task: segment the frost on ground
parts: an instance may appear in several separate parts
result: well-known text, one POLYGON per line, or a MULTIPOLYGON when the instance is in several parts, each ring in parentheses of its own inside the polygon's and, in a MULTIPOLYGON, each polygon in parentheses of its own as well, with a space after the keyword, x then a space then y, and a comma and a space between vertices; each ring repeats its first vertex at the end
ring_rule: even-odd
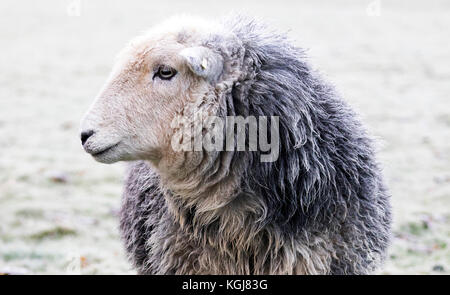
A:
POLYGON ((387 263, 380 273, 391 274, 413 274, 450 273, 450 44, 447 37, 450 24, 450 3, 446 1, 345 1, 345 6, 325 0, 303 3, 296 1, 272 1, 262 4, 258 1, 228 1, 227 6, 220 10, 210 1, 184 1, 168 6, 162 2, 136 1, 60 1, 54 0, 21 2, 5 0, 0 3, 0 43, 2 50, 0 57, 0 201, 0 273, 54 274, 59 273, 105 274, 134 273, 126 259, 119 239, 117 213, 119 207, 123 164, 107 166, 95 162, 82 151, 78 136, 79 121, 107 77, 115 56, 129 39, 148 27, 175 13, 186 12, 216 18, 228 8, 242 8, 250 14, 266 18, 279 28, 288 29, 299 45, 307 48, 312 63, 333 82, 346 99, 357 109, 372 132, 380 141, 380 157, 391 192, 394 211, 394 238, 387 263))

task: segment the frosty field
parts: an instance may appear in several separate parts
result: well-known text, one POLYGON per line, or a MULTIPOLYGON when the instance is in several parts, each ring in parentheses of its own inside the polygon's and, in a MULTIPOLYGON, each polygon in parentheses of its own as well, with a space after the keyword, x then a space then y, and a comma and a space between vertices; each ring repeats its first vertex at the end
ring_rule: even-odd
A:
POLYGON ((220 5, 211 1, 143 1, 69 0, 22 1, 2 0, 0 7, 0 273, 50 274, 71 273, 94 274, 134 274, 126 259, 119 236, 117 212, 119 208, 124 164, 105 165, 96 162, 82 150, 79 137, 79 122, 106 79, 113 64, 115 56, 127 41, 147 28, 173 14, 186 13, 215 18, 233 10, 264 18, 276 28, 287 31, 299 46, 307 49, 311 62, 358 112, 379 143, 379 156, 391 194, 394 213, 394 234, 388 260, 379 274, 450 274, 450 43, 448 39, 450 24, 450 3, 444 0, 420 1, 355 0, 335 1, 225 1, 220 5))

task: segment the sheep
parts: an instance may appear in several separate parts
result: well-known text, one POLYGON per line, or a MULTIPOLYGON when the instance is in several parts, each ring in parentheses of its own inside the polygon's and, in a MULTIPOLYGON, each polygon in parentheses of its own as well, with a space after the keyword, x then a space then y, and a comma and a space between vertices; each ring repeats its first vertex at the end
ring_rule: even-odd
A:
POLYGON ((261 22, 249 17, 233 16, 215 22, 187 16, 178 16, 170 19, 131 41, 120 54, 108 80, 82 121, 81 138, 84 149, 101 163, 128 162, 120 219, 120 230, 130 260, 139 274, 369 274, 375 272, 383 263, 390 240, 391 212, 389 194, 383 180, 381 169, 375 158, 374 142, 355 113, 336 92, 308 63, 303 50, 293 45, 286 35, 275 32, 261 22), (228 116, 279 117, 278 141, 279 155, 274 161, 261 161, 262 151, 197 151, 175 150, 171 142, 178 129, 173 124, 176 116, 191 119, 200 112, 221 118, 228 116))

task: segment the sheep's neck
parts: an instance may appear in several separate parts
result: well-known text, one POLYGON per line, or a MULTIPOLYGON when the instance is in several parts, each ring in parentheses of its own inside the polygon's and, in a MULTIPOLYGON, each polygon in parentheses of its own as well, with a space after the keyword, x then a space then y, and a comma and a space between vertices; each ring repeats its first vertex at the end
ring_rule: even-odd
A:
POLYGON ((159 169, 161 177, 161 188, 166 192, 165 196, 170 213, 174 216, 175 220, 182 228, 191 229, 194 233, 202 231, 209 227, 218 227, 227 228, 226 234, 230 239, 233 234, 241 240, 246 236, 250 237, 255 233, 243 233, 242 231, 249 228, 248 223, 260 218, 265 212, 263 205, 258 202, 258 198, 250 198, 246 196, 239 190, 246 161, 232 161, 233 153, 224 152, 214 155, 203 153, 184 153, 170 159, 161 161, 159 166, 164 165, 163 169, 159 169), (191 163, 197 163, 194 168, 191 163), (239 167, 232 166, 239 165, 239 167))

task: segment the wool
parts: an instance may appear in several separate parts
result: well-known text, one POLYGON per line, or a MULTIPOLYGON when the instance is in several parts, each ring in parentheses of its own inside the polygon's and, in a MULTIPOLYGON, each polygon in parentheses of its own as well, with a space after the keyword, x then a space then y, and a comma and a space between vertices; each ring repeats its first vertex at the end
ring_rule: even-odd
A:
MULTIPOLYGON (((357 115, 329 84, 310 66, 303 50, 294 46, 285 36, 250 18, 238 16, 225 19, 195 45, 208 47, 223 58, 223 74, 213 81, 202 97, 204 104, 185 105, 184 114, 202 109, 222 118, 229 116, 279 116, 279 158, 273 162, 260 162, 261 151, 184 152, 177 155, 177 161, 159 163, 158 167, 145 160, 131 162, 127 171, 120 218, 120 227, 127 252, 139 274, 368 274, 374 272, 384 261, 390 238, 391 212, 389 197, 375 153, 374 143, 357 115)), ((190 42, 189 32, 179 32, 179 43, 190 42)))

